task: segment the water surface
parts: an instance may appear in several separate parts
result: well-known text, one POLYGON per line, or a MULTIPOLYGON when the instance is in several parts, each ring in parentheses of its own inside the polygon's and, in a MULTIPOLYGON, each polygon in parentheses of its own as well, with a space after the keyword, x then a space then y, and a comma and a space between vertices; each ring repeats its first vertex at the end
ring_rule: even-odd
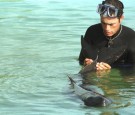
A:
MULTIPOLYGON (((103 78, 99 78, 100 80, 96 85, 102 88, 106 95, 119 103, 113 104, 111 106, 103 108, 90 108, 83 105, 82 101, 75 96, 70 90, 69 82, 66 73, 74 74, 78 72, 81 68, 77 60, 80 50, 80 35, 85 33, 86 29, 91 25, 99 22, 99 16, 96 12, 97 4, 101 2, 100 0, 93 1, 83 0, 36 0, 0 0, 0 36, 1 34, 0 43, 0 110, 0 114, 5 115, 60 115, 58 114, 67 115, 108 115, 119 114, 125 115, 134 113, 135 103, 134 92, 135 94, 135 79, 134 74, 130 74, 127 72, 123 74, 120 70, 113 70, 103 78)), ((122 0, 126 4, 124 13, 125 17, 123 24, 128 26, 135 30, 134 21, 135 13, 134 15, 135 9, 133 4, 135 0, 122 0)), ((130 73, 134 73, 133 69, 130 73)), ((94 79, 97 79, 96 75, 94 79)))

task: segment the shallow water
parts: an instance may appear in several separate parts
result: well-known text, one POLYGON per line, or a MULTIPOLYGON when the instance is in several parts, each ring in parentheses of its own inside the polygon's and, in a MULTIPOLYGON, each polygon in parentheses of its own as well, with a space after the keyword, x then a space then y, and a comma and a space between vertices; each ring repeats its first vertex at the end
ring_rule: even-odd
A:
MULTIPOLYGON (((80 35, 85 33, 86 29, 91 25, 99 22, 99 16, 96 12, 97 4, 101 2, 100 0, 93 1, 83 0, 70 0, 66 1, 58 0, 0 0, 0 32, 1 36, 0 47, 0 95, 0 114, 5 115, 56 115, 60 114, 67 115, 67 114, 74 115, 108 115, 119 114, 125 115, 129 114, 131 115, 134 113, 135 103, 134 92, 135 94, 135 79, 134 74, 130 74, 127 72, 122 74, 121 71, 113 69, 111 72, 106 75, 102 74, 103 78, 98 78, 100 82, 96 82, 96 85, 100 87, 105 91, 106 95, 113 99, 116 103, 115 103, 108 107, 98 108, 91 108, 84 106, 81 100, 76 97, 70 90, 69 82, 67 76, 68 73, 73 74, 77 73, 81 68, 78 63, 77 59, 79 54, 80 48, 80 35)), ((134 19, 135 15, 134 13, 135 9, 133 4, 134 0, 122 0, 125 4, 125 19, 122 24, 129 26, 135 30, 134 23, 134 19)), ((133 69, 130 73, 134 73, 133 69)), ((95 75, 95 81, 97 78, 95 75)))

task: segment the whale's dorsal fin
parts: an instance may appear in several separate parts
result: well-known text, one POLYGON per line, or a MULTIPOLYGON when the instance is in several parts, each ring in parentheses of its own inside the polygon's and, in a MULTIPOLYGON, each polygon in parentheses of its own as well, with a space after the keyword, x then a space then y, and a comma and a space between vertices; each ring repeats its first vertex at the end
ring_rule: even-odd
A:
POLYGON ((94 70, 96 70, 96 66, 98 58, 98 55, 95 60, 90 64, 85 66, 83 69, 81 69, 79 73, 81 74, 85 74, 90 72, 94 70))

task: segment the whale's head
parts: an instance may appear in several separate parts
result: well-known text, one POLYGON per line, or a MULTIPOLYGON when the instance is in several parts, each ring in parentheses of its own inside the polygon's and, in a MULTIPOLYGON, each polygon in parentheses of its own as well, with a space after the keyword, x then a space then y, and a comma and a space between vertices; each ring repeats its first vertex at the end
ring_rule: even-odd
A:
POLYGON ((100 96, 95 96, 97 97, 88 97, 87 99, 83 100, 85 105, 88 106, 95 107, 99 107, 109 105, 111 102, 111 100, 108 100, 100 96))

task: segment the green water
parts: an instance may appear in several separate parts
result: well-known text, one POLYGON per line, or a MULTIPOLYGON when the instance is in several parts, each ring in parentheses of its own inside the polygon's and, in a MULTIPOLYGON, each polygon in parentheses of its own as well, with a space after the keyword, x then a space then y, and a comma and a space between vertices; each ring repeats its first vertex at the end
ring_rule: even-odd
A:
MULTIPOLYGON (((123 115, 131 115, 134 113, 135 103, 134 92, 135 94, 135 78, 133 74, 129 74, 126 71, 126 74, 121 74, 120 70, 113 70, 103 78, 100 78, 100 83, 97 83, 105 92, 107 96, 108 96, 118 103, 112 104, 111 106, 103 108, 89 108, 83 105, 82 101, 75 96, 72 92, 70 92, 68 79, 66 75, 68 73, 74 74, 78 72, 81 68, 77 60, 80 50, 80 35, 85 33, 86 29, 91 25, 99 22, 99 16, 96 12, 97 4, 101 2, 100 0, 93 1, 87 0, 26 0, 0 0, 0 69, 0 114, 3 115, 60 115, 58 114, 67 115, 112 115, 116 114, 123 115)), ((135 29, 134 25, 135 9, 133 4, 134 0, 122 0, 126 4, 124 13, 125 17, 123 24, 135 29)), ((130 72, 134 74, 134 70, 130 72)))

